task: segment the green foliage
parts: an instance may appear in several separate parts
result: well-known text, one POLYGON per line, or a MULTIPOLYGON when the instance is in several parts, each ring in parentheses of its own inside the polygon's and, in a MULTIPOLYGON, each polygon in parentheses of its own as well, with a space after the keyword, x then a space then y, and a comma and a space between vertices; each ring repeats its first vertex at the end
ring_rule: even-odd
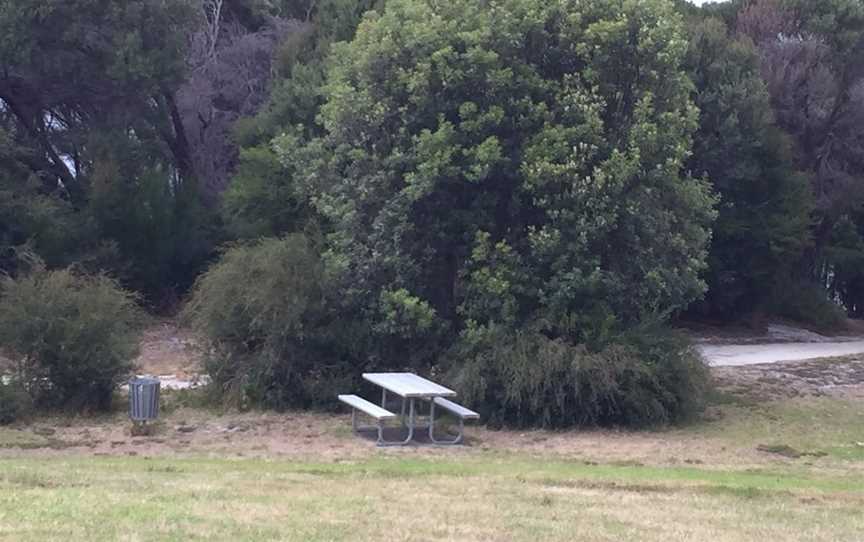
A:
POLYGON ((322 90, 326 77, 326 58, 333 43, 352 38, 363 13, 381 2, 377 0, 323 0, 309 3, 304 12, 312 17, 303 29, 292 34, 283 44, 277 56, 277 68, 280 76, 274 82, 269 100, 254 117, 241 119, 235 126, 235 136, 241 146, 240 162, 224 201, 223 209, 228 221, 230 233, 238 239, 248 239, 263 235, 276 236, 301 229, 300 225, 312 216, 307 199, 301 195, 295 185, 298 172, 294 157, 308 137, 321 133, 316 118, 324 100, 322 90))
MULTIPOLYGON (((728 35, 727 27, 719 20, 710 17, 690 25, 690 45, 687 56, 686 66, 695 84, 694 98, 701 111, 700 125, 695 137, 693 153, 687 164, 696 175, 705 175, 721 198, 717 220, 714 226, 707 278, 709 287, 705 301, 697 305, 694 312, 720 317, 733 318, 766 305, 776 282, 799 267, 805 251, 811 243, 811 215, 814 205, 808 177, 795 171, 789 141, 774 123, 768 92, 760 76, 757 52, 749 40, 728 35)), ((794 290, 787 295, 798 295, 794 290)))
MULTIPOLYGON (((367 16, 352 43, 336 45, 321 119, 327 133, 307 148, 309 196, 318 211, 334 226, 328 257, 362 307, 375 304, 380 292, 394 284, 427 302, 441 316, 460 328, 460 313, 482 322, 505 317, 520 323, 538 312, 560 334, 561 322, 572 314, 611 313, 626 327, 654 313, 665 314, 682 308, 702 292, 701 273, 713 202, 704 184, 681 173, 696 123, 696 112, 688 98, 690 85, 680 67, 686 45, 678 17, 666 2, 557 4, 524 0, 490 7, 479 1, 463 0, 442 5, 425 1, 389 1, 385 12, 367 16), (479 311, 474 302, 487 305, 492 312, 479 311), (496 297, 507 307, 492 308, 496 297), (477 238, 490 248, 475 247, 477 238)), ((582 341, 592 330, 579 330, 570 340, 582 341)))
POLYGON ((834 227, 830 243, 826 251, 826 260, 832 263, 831 269, 832 275, 829 292, 838 298, 851 317, 858 318, 864 317, 864 213, 858 213, 842 218, 834 227))
POLYGON ((87 276, 70 270, 46 271, 38 267, 28 275, 15 279, 3 278, 0 302, 0 341, 17 367, 16 377, 39 405, 108 410, 115 387, 128 376, 138 349, 138 329, 141 319, 135 296, 119 287, 113 280, 101 275, 87 276))
MULTIPOLYGON (((278 235, 302 229, 304 220, 310 215, 308 207, 298 193, 292 182, 295 171, 291 161, 286 160, 287 165, 283 166, 274 150, 266 146, 257 146, 241 150, 239 167, 233 181, 224 195, 223 210, 230 233, 237 239, 253 239, 264 236, 278 235)), ((284 146, 294 149, 297 144, 297 138, 285 134, 280 139, 284 146)))
POLYGON ((811 282, 794 278, 781 278, 769 292, 767 307, 769 313, 805 324, 819 331, 830 332, 843 329, 846 317, 843 308, 831 299, 825 289, 811 282))
POLYGON ((214 251, 214 244, 218 236, 212 216, 201 204, 194 179, 184 179, 176 175, 172 165, 155 149, 117 137, 110 141, 107 134, 93 143, 96 160, 93 168, 90 207, 100 237, 115 242, 118 258, 103 265, 126 285, 147 295, 148 300, 169 301, 190 287, 197 273, 214 251))
MULTIPOLYGON (((321 135, 304 145, 302 133, 291 131, 273 142, 287 177, 280 184, 293 186, 320 214, 329 233, 323 261, 330 289, 341 294, 327 306, 346 322, 357 322, 359 356, 343 358, 367 368, 431 368, 449 348, 477 349, 474 358, 503 359, 496 348, 509 341, 474 341, 463 329, 534 330, 526 335, 537 350, 541 338, 562 351, 549 359, 584 357, 601 373, 608 365, 584 348, 614 351, 608 374, 610 386, 634 387, 634 394, 666 393, 647 384, 655 375, 637 350, 614 350, 611 341, 623 330, 684 308, 705 289, 701 279, 714 201, 705 183, 683 173, 697 119, 682 64, 687 44, 678 15, 666 1, 563 3, 517 0, 491 6, 477 0, 449 2, 392 0, 381 13, 368 13, 352 42, 334 45, 320 115, 321 135)), ((567 406, 546 414, 529 408, 517 423, 574 423, 663 422, 677 419, 677 410, 655 395, 658 406, 641 413, 642 399, 618 418, 599 404, 624 398, 611 391, 597 391, 595 412, 583 421, 569 407, 573 389, 562 388, 567 406)), ((536 367, 541 380, 560 377, 557 367, 536 367)), ((502 396, 493 394, 487 399, 506 410, 502 396)))
POLYGON ((210 253, 214 236, 211 217, 201 205, 189 145, 175 94, 186 77, 189 38, 197 31, 196 4, 187 0, 168 0, 160 2, 118 2, 111 0, 74 0, 59 2, 25 0, 0 4, 0 67, 5 75, 0 80, 0 251, 0 267, 14 273, 16 264, 7 249, 26 245, 54 269, 73 264, 110 273, 155 302, 176 297, 174 290, 187 288, 210 253))
POLYGON ((452 378, 468 402, 478 407, 491 425, 539 425, 550 427, 609 425, 648 426, 685 421, 702 411, 708 385, 708 370, 698 355, 685 340, 659 328, 635 331, 595 352, 559 339, 551 339, 535 326, 515 331, 499 326, 469 327, 453 357, 461 361, 453 367, 452 378))
POLYGON ((79 213, 70 202, 53 193, 45 191, 38 177, 29 170, 23 161, 27 158, 28 151, 16 143, 6 130, 0 127, 0 271, 14 274, 21 263, 18 253, 22 251, 35 253, 50 266, 65 266, 80 258, 94 248, 92 221, 83 213, 79 213))
POLYGON ((308 406, 317 400, 330 400, 331 394, 322 395, 321 386, 338 386, 341 374, 322 353, 327 341, 322 338, 324 293, 322 286, 322 270, 316 247, 302 235, 295 234, 280 238, 265 239, 252 244, 234 246, 225 251, 220 260, 198 279, 184 314, 195 329, 208 339, 206 369, 213 380, 212 390, 217 400, 237 406, 260 405, 280 408, 288 406, 308 406))
POLYGON ((32 403, 30 397, 26 392, 18 383, 13 381, 6 383, 0 378, 0 426, 13 423, 25 417, 32 409, 32 403))
POLYGON ((160 139, 177 151, 179 134, 163 137, 172 132, 170 115, 171 103, 170 93, 183 79, 185 42, 184 25, 191 22, 193 5, 185 0, 170 0, 163 2, 118 2, 111 0, 74 0, 47 3, 40 0, 22 0, 3 3, 0 9, 0 61, 5 76, 0 81, 0 96, 3 102, 3 122, 14 126, 14 134, 28 151, 27 166, 37 172, 48 190, 57 191, 60 182, 69 198, 78 205, 86 201, 90 158, 87 153, 88 137, 102 130, 118 129, 123 134, 134 134, 133 140, 149 143, 160 139))

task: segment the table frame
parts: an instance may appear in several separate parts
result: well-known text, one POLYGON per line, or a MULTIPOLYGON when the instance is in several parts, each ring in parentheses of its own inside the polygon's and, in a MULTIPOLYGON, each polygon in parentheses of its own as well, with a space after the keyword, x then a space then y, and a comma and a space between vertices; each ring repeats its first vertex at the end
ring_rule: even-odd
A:
POLYGON ((429 380, 412 373, 364 373, 362 378, 380 387, 382 391, 381 400, 381 406, 386 409, 387 393, 390 392, 402 398, 400 418, 403 426, 407 428, 408 433, 405 439, 400 441, 386 441, 379 435, 378 444, 382 446, 403 446, 409 444, 413 439, 417 428, 416 419, 416 399, 427 401, 430 403, 428 433, 430 441, 437 445, 455 445, 462 442, 464 429, 464 421, 460 418, 460 432, 453 440, 437 440, 434 435, 435 397, 452 397, 456 395, 454 391, 439 385, 429 380), (392 383, 388 383, 387 380, 400 377, 408 378, 418 384, 418 389, 414 391, 405 389, 405 383, 397 389, 392 383), (419 388, 426 385, 431 389, 425 390, 419 388), (408 411, 407 424, 406 421, 406 406, 408 411))

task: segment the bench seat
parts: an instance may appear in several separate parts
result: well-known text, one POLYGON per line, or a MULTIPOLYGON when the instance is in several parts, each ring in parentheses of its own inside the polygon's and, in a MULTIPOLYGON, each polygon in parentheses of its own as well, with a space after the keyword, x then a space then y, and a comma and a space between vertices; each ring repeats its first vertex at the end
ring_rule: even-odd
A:
POLYGON ((434 400, 435 405, 440 407, 448 411, 461 419, 479 419, 479 414, 463 406, 441 397, 436 397, 434 400))
POLYGON ((397 415, 356 395, 350 394, 338 395, 338 399, 342 402, 347 404, 353 408, 361 411, 373 418, 380 421, 384 420, 395 419, 397 415))

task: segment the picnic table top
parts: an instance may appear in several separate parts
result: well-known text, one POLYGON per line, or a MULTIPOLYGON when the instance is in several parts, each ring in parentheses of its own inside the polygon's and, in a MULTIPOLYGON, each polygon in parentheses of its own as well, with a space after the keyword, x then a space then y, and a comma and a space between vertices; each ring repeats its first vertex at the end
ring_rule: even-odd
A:
POLYGON ((456 392, 429 380, 421 377, 413 373, 392 373, 364 373, 362 378, 396 394, 406 398, 417 397, 451 397, 456 395, 456 392))

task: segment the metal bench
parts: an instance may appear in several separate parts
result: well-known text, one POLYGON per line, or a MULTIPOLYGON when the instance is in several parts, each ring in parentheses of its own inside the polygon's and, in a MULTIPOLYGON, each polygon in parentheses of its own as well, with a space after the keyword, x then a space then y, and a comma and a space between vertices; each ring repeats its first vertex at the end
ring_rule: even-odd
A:
POLYGON ((430 404, 430 414, 429 437, 432 442, 436 444, 458 444, 462 442, 464 431, 464 421, 467 419, 479 419, 479 414, 463 406, 441 397, 435 397, 430 404), (459 422, 459 431, 455 439, 449 440, 439 440, 434 437, 434 414, 436 406, 442 408, 458 418, 459 422))
POLYGON ((352 429, 356 433, 364 429, 377 429, 377 440, 376 444, 380 446, 400 444, 406 443, 402 441, 396 442, 389 442, 384 440, 383 435, 383 421, 393 419, 399 416, 387 410, 356 395, 338 395, 338 399, 342 402, 352 407, 352 429), (357 410, 376 420, 376 425, 373 427, 359 427, 357 423, 357 410))

